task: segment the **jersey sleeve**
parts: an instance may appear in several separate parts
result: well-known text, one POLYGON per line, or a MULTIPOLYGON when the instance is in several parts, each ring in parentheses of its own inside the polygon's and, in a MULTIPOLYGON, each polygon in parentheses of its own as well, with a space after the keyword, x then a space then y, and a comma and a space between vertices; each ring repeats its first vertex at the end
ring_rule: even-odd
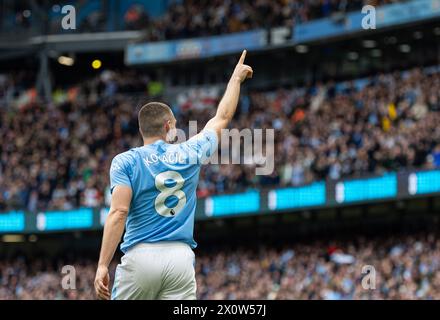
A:
POLYGON ((122 185, 127 186, 131 188, 132 187, 131 182, 130 175, 129 164, 126 158, 121 154, 113 158, 110 169, 110 192, 112 193, 114 188, 118 185, 122 185))
POLYGON ((194 136, 186 142, 184 144, 187 149, 190 153, 190 158, 195 161, 199 164, 203 164, 206 160, 210 158, 216 150, 218 146, 218 138, 217 133, 213 130, 207 129, 202 131, 198 134, 194 136))

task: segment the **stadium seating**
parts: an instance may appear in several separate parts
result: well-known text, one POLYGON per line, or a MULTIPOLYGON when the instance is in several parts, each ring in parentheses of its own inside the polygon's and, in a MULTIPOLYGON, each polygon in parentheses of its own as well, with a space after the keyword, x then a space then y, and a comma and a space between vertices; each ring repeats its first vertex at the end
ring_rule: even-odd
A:
MULTIPOLYGON (((276 168, 271 176, 258 176, 254 174, 255 165, 209 165, 202 170, 198 196, 256 188, 298 185, 326 179, 333 180, 395 170, 415 168, 431 168, 440 166, 438 141, 440 133, 437 129, 440 106, 440 74, 436 68, 426 68, 391 74, 379 74, 357 82, 334 85, 330 84, 304 88, 281 89, 274 91, 251 91, 239 106, 232 128, 276 128, 276 168)), ((118 74, 105 71, 98 77, 69 89, 54 92, 55 106, 46 107, 27 94, 15 99, 10 110, 0 109, 2 124, 1 135, 10 138, 1 145, 0 172, 0 210, 25 209, 32 211, 52 209, 69 209, 81 206, 94 207, 105 205, 108 198, 108 169, 112 157, 130 147, 139 146, 141 142, 137 130, 135 105, 139 106, 152 97, 147 94, 136 96, 134 92, 145 92, 149 80, 131 73, 118 74)), ((180 125, 184 130, 191 119, 198 119, 200 128, 214 112, 216 104, 221 96, 221 90, 206 88, 183 93, 177 97, 173 107, 178 117, 180 125)), ((11 83, 4 92, 17 91, 11 83)))
MULTIPOLYGON (((172 2, 170 6, 166 6, 167 1, 122 1, 118 6, 116 1, 110 1, 107 5, 98 0, 93 0, 85 3, 80 1, 57 1, 49 2, 47 7, 41 8, 40 14, 45 13, 49 22, 49 33, 69 32, 100 32, 122 30, 145 30, 145 40, 153 41, 206 36, 230 33, 258 28, 285 26, 291 27, 297 24, 324 17, 328 17, 336 13, 343 13, 360 9, 364 4, 381 5, 398 2, 402 0, 386 0, 316 1, 310 0, 306 1, 290 0, 280 1, 260 0, 255 3, 249 0, 231 1, 202 1, 186 0, 172 2), (73 5, 78 13, 78 28, 74 30, 63 30, 58 27, 62 18, 61 7, 65 4, 73 5)), ((18 30, 27 30, 43 27, 38 15, 29 14, 29 9, 34 9, 25 5, 20 5, 16 2, 11 2, 4 6, 5 14, 3 20, 0 20, 0 30, 14 28, 18 30)))
MULTIPOLYGON (((197 252, 197 267, 198 299, 326 299, 330 300, 351 299, 440 299, 440 240, 433 234, 418 235, 396 235, 371 239, 363 237, 353 238, 349 241, 318 241, 284 246, 279 248, 264 246, 255 251, 248 248, 215 250, 215 255, 210 252, 197 252), (373 265, 376 269, 375 290, 364 290, 361 284, 363 275, 362 267, 366 265, 373 265)), ((30 258, 22 257, 0 260, 0 299, 94 299, 93 284, 96 262, 92 259, 81 257, 71 260, 64 258, 30 258), (63 290, 60 285, 63 276, 59 271, 62 266, 74 262, 77 276, 77 290, 63 290)), ((113 277, 116 265, 112 263, 111 268, 113 277)))

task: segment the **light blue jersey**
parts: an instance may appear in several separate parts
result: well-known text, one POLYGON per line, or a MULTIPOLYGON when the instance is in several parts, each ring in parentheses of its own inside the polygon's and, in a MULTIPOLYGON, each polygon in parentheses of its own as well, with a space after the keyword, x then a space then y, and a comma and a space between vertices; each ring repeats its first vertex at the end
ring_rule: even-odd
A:
POLYGON ((196 192, 201 164, 214 153, 218 144, 218 138, 215 131, 205 130, 183 143, 177 144, 168 144, 161 139, 150 145, 134 148, 118 155, 113 159, 110 170, 111 191, 118 185, 129 186, 132 190, 132 199, 126 223, 126 229, 121 249, 125 253, 130 248, 139 243, 150 243, 162 241, 178 241, 186 243, 194 249, 197 245, 193 238, 194 220, 196 205, 196 192))

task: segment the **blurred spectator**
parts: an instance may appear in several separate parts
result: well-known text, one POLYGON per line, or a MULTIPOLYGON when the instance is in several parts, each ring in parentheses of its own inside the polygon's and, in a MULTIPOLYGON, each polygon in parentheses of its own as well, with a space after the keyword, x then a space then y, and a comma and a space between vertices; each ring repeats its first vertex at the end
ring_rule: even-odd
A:
POLYGON ((133 4, 127 11, 124 16, 124 21, 127 29, 130 30, 134 30, 143 29, 147 27, 150 22, 149 19, 148 15, 145 11, 143 6, 139 4, 133 4))
MULTIPOLYGON (((252 157, 250 164, 240 165, 211 164, 203 167, 200 177, 198 196, 256 188, 268 188, 279 186, 299 185, 318 180, 343 178, 403 169, 436 167, 440 164, 438 143, 440 139, 439 120, 440 72, 429 68, 425 70, 418 69, 392 74, 378 74, 365 81, 336 84, 331 83, 308 87, 268 91, 254 90, 244 94, 231 128, 275 128, 275 171, 269 176, 255 176, 256 160, 252 157)), ((0 108, 0 134, 6 139, 0 146, 0 206, 7 209, 24 208, 38 210, 67 208, 85 205, 95 207, 105 205, 105 191, 108 186, 108 168, 111 160, 116 154, 141 144, 137 126, 137 108, 152 98, 163 100, 164 85, 132 71, 121 72, 105 71, 95 78, 68 89, 56 89, 57 103, 45 106, 34 96, 23 100, 21 92, 33 91, 8 78, 2 81, 4 93, 21 88, 14 97, 0 108)), ((214 113, 223 90, 220 86, 185 89, 176 96, 171 104, 178 120, 177 126, 188 132, 189 121, 197 120, 199 131, 214 113)))
MULTIPOLYGON (((333 16, 342 19, 347 12, 361 10, 362 6, 368 4, 376 6, 403 1, 401 0, 324 0, 320 1, 312 0, 209 0, 185 0, 181 1, 172 1, 165 13, 157 17, 149 17, 142 2, 131 5, 126 12, 121 13, 124 23, 121 27, 126 30, 146 30, 146 40, 153 41, 224 34, 261 28, 284 27, 291 27, 311 20, 333 16)), ((77 10, 77 14, 82 17, 77 31, 84 32, 92 32, 113 31, 112 24, 114 20, 107 20, 120 13, 112 14, 98 1, 99 7, 88 6, 86 1, 78 0, 71 3, 77 10)), ((12 25, 6 25, 6 27, 27 29, 45 24, 40 17, 45 15, 33 11, 35 7, 28 7, 17 2, 6 2, 5 11, 6 22, 13 21, 12 25)), ((39 7, 37 11, 45 12, 49 21, 51 32, 62 32, 61 24, 60 3, 49 1, 45 5, 36 3, 39 7)))
MULTIPOLYGON (((234 249, 226 248, 220 250, 212 248, 209 252, 196 252, 196 271, 198 299, 317 299, 335 300, 344 299, 440 299, 440 240, 437 233, 373 238, 357 237, 349 241, 341 241, 337 240, 290 244, 279 248, 266 246, 234 249), (363 269, 365 265, 373 266, 375 271, 375 290, 366 289, 362 287, 363 269)), ((43 258, 41 254, 36 260, 23 257, 0 260, 0 299, 96 299, 93 284, 96 268, 96 262, 88 259, 43 258), (62 275, 61 268, 67 264, 74 265, 77 274, 76 290, 64 290, 61 286, 62 275)), ((111 279, 114 279, 115 261, 110 266, 111 279)))

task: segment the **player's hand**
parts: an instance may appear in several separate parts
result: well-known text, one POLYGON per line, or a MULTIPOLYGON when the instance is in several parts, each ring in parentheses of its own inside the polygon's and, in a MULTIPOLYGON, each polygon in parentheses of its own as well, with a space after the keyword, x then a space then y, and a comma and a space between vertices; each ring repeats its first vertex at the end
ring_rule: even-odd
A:
POLYGON ((100 265, 102 266, 98 266, 94 283, 95 289, 95 291, 99 299, 104 300, 109 300, 110 298, 109 283, 109 274, 108 269, 106 266, 100 265))
POLYGON ((242 54, 235 68, 233 73, 232 78, 238 80, 241 84, 245 79, 249 78, 252 78, 253 72, 252 68, 248 65, 245 65, 244 62, 247 52, 246 50, 243 50, 242 54))

